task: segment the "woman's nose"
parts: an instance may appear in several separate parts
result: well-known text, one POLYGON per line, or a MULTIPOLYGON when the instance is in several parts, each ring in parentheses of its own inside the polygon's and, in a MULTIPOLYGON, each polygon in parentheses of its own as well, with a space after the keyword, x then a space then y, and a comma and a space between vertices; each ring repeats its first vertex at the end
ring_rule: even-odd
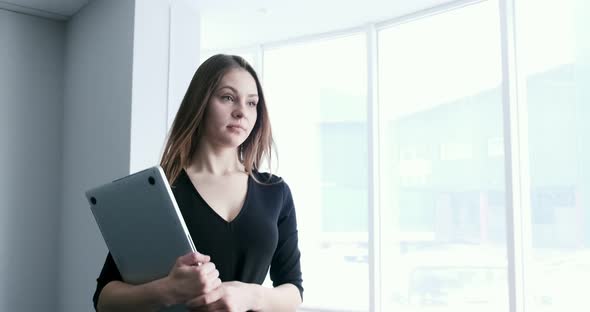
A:
POLYGON ((247 101, 239 100, 234 103, 234 109, 232 114, 234 118, 240 118, 244 117, 244 110, 245 110, 247 105, 247 101))
POLYGON ((239 118, 237 119, 244 117, 243 111, 242 111, 241 107, 238 107, 233 111, 232 116, 235 118, 239 118))

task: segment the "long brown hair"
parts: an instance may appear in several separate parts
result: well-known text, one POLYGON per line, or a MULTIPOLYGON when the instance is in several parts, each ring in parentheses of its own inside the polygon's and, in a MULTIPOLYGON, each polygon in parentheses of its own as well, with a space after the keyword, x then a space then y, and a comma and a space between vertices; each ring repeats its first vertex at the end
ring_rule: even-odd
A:
POLYGON ((173 122, 164 150, 160 164, 164 171, 171 185, 175 182, 182 170, 189 166, 199 141, 201 139, 204 126, 203 122, 211 96, 226 73, 233 69, 243 69, 249 72, 255 80, 258 94, 257 119, 251 133, 236 151, 240 160, 243 164, 247 173, 252 176, 254 170, 258 170, 262 160, 266 158, 270 164, 274 144, 265 100, 260 82, 254 69, 242 57, 234 55, 217 54, 206 60, 197 70, 192 79, 173 122))

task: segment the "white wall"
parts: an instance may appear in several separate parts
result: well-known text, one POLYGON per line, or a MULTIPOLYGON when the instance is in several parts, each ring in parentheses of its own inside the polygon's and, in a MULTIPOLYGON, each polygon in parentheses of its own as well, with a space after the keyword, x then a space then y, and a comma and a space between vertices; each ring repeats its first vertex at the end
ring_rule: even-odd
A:
POLYGON ((0 10, 0 184, 0 311, 92 311, 92 296, 107 250, 83 194, 88 188, 158 163, 168 127, 168 121, 175 113, 199 61, 199 13, 186 1, 173 1, 93 0, 66 23, 0 10))
POLYGON ((186 0, 180 1, 176 0, 171 7, 170 58, 169 86, 168 109, 168 127, 170 127, 182 100, 193 76, 200 63, 201 37, 201 19, 198 9, 193 6, 195 2, 186 0))
POLYGON ((171 1, 138 1, 135 10, 135 21, 133 67, 133 85, 130 172, 135 172, 159 163, 168 129, 172 121, 192 77, 199 63, 199 38, 200 28, 198 11, 186 1, 177 0, 171 1))
POLYGON ((55 307, 57 292, 55 288, 57 273, 59 202, 61 173, 61 124, 63 109, 63 23, 11 12, 0 9, 0 311, 30 311, 51 310, 55 307))
POLYGON ((166 125, 168 90, 169 43, 169 26, 170 18, 168 1, 137 1, 135 9, 135 26, 133 60, 133 76, 130 163, 130 172, 135 172, 157 164, 159 159, 166 134, 166 125))
POLYGON ((131 0, 96 0, 91 2, 68 21, 66 29, 65 62, 64 141, 63 155, 62 208, 60 242, 61 246, 59 262, 59 302, 56 311, 92 311, 92 296, 98 275, 107 251, 83 194, 87 189, 129 173, 130 148, 134 11, 135 2, 131 0))
POLYGON ((199 13, 185 1, 170 1, 94 0, 68 22, 66 40, 66 75, 65 108, 63 201, 60 270, 60 291, 58 311, 91 311, 91 298, 96 285, 95 280, 102 267, 107 250, 83 195, 86 189, 159 163, 167 130, 167 115, 177 109, 178 92, 184 93, 199 61, 199 13), (182 69, 169 70, 176 66, 182 69))

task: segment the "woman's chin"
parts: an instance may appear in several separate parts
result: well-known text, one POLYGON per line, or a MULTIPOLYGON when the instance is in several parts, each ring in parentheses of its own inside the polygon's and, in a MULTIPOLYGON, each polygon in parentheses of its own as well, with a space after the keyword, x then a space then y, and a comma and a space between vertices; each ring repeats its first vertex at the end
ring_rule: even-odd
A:
POLYGON ((237 149, 245 140, 245 138, 238 138, 234 137, 232 138, 228 138, 223 142, 223 146, 228 148, 237 149))

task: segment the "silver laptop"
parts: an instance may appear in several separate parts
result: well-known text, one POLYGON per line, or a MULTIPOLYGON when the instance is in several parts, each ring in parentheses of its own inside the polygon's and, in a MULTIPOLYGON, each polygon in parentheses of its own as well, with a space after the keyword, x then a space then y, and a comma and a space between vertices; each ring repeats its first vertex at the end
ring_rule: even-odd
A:
POLYGON ((167 276, 178 257, 196 250, 185 223, 161 166, 155 166, 95 188, 88 190, 86 194, 90 207, 107 246, 125 282, 132 284, 141 284, 167 276))

